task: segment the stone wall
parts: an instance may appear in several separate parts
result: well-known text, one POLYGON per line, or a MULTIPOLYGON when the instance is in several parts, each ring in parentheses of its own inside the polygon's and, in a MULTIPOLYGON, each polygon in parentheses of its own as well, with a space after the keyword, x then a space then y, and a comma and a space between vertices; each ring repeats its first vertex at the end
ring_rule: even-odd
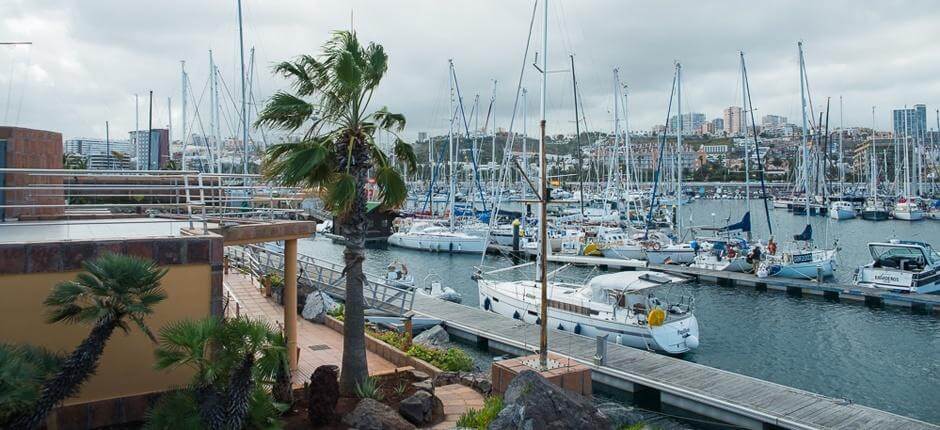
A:
MULTIPOLYGON (((0 141, 6 141, 5 158, 5 168, 62 169, 63 146, 62 135, 55 132, 14 127, 0 127, 0 141)), ((4 205, 64 205, 61 189, 51 190, 4 190, 4 205)), ((24 173, 0 173, 4 178, 3 187, 24 187, 34 184, 62 184, 62 176, 35 176, 24 173)), ((63 207, 49 208, 0 208, 0 215, 4 218, 17 218, 21 215, 57 215, 63 213, 63 207)))

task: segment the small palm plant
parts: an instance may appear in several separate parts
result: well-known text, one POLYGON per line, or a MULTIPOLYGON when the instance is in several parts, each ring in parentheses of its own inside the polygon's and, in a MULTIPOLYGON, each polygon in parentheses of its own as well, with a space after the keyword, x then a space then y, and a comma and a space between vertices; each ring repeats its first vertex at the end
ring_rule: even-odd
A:
MULTIPOLYGON (((275 65, 274 71, 289 79, 293 92, 277 92, 266 104, 255 124, 292 132, 303 130, 300 141, 274 145, 266 153, 263 171, 267 177, 288 186, 303 186, 323 190, 325 205, 335 213, 337 225, 346 240, 344 255, 346 282, 345 330, 340 389, 346 395, 354 394, 356 385, 368 376, 365 345, 363 284, 365 277, 362 270, 366 225, 366 184, 371 172, 378 187, 382 204, 386 207, 398 207, 407 196, 405 181, 375 140, 376 133, 382 131, 397 136, 405 127, 405 117, 382 108, 371 112, 369 107, 374 92, 387 71, 388 59, 383 47, 377 44, 361 45, 354 32, 336 32, 324 46, 322 56, 304 55, 275 65)), ((415 168, 416 160, 412 147, 397 137, 393 147, 393 154, 411 170, 415 168)))
POLYGON ((234 429, 266 427, 278 412, 267 389, 274 385, 288 364, 283 336, 264 322, 245 318, 222 320, 211 317, 200 320, 185 320, 166 326, 160 331, 160 343, 155 352, 157 369, 168 369, 183 366, 195 369, 194 380, 188 389, 180 390, 160 401, 151 412, 147 427, 151 429, 175 428, 181 423, 198 423, 207 429, 234 429))
POLYGON ((90 334, 62 363, 58 372, 44 383, 38 399, 30 412, 18 418, 13 424, 14 428, 38 428, 52 409, 64 400, 77 394, 82 384, 94 374, 103 351, 113 332, 118 329, 129 332, 131 322, 155 342, 154 336, 143 319, 152 313, 154 307, 167 297, 159 283, 166 272, 153 262, 134 257, 112 254, 107 254, 94 260, 83 263, 85 271, 78 274, 75 280, 57 284, 44 304, 50 309, 48 318, 50 322, 89 323, 93 325, 90 334))
POLYGON ((29 345, 19 345, 0 343, 0 428, 7 428, 13 419, 29 411, 39 396, 41 387, 47 378, 55 374, 62 362, 61 356, 43 348, 29 345))

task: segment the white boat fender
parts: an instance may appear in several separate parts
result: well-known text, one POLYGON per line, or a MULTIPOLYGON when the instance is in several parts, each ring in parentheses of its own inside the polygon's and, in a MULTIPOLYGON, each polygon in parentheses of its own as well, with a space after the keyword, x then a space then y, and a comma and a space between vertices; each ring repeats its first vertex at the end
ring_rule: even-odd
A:
POLYGON ((686 334, 685 337, 685 342, 686 346, 690 349, 696 349, 699 345, 699 341, 698 337, 690 334, 686 334))

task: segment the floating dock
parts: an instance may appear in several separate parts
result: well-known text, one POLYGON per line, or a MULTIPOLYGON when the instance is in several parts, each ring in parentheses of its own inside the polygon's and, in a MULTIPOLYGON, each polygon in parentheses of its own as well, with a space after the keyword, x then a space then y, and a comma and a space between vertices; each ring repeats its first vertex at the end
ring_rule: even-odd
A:
MULTIPOLYGON (((631 393, 635 402, 646 408, 693 418, 704 418, 750 429, 940 429, 935 425, 846 401, 654 353, 607 342, 606 353, 601 364, 595 359, 597 340, 567 332, 549 329, 549 345, 552 352, 590 367, 592 371, 592 382, 601 389, 631 393)), ((447 330, 451 335, 492 350, 518 355, 530 355, 537 347, 540 327, 482 310, 452 303, 422 295, 416 295, 412 310, 429 317, 442 319, 447 330)))

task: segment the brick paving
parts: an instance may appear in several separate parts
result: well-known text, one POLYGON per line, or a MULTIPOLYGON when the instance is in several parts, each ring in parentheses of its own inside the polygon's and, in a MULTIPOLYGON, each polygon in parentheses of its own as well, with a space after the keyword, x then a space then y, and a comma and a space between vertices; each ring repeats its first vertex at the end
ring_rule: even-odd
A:
MULTIPOLYGON (((309 381, 310 376, 318 366, 328 364, 340 366, 342 357, 343 343, 343 335, 323 325, 310 322, 298 316, 298 345, 300 352, 298 363, 298 370, 293 373, 293 383, 299 385, 309 381)), ((265 298, 260 291, 260 287, 251 277, 241 274, 230 273, 224 275, 225 294, 231 297, 226 311, 232 316, 236 313, 254 318, 263 318, 272 324, 283 325, 283 308, 270 298, 265 298)), ((370 374, 374 374, 394 371, 397 366, 374 353, 367 351, 367 358, 370 374)))
POLYGON ((452 429, 456 427, 457 421, 461 415, 471 408, 479 410, 484 406, 484 399, 481 394, 469 387, 459 384, 452 384, 435 388, 435 394, 442 402, 445 416, 444 421, 430 428, 433 429, 452 429))

